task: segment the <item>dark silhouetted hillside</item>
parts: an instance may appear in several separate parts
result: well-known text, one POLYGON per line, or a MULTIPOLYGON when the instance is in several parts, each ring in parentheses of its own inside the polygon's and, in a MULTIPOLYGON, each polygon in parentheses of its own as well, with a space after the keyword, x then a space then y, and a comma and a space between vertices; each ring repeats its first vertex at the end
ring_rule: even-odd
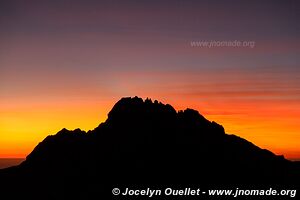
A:
POLYGON ((108 115, 108 119, 92 131, 85 132, 78 129, 71 131, 64 129, 53 135, 49 136, 36 146, 21 165, 0 171, 0 177, 5 186, 7 191, 12 191, 11 187, 20 188, 23 192, 37 195, 42 194, 44 198, 53 199, 56 195, 67 198, 80 197, 83 191, 84 196, 102 194, 107 186, 122 183, 179 183, 218 184, 224 185, 235 184, 299 184, 299 165, 287 160, 282 156, 277 156, 267 150, 261 149, 253 144, 237 136, 225 134, 224 128, 215 122, 210 122, 195 110, 189 109, 177 112, 172 106, 148 99, 144 101, 139 97, 133 98, 124 98, 118 101, 108 115))

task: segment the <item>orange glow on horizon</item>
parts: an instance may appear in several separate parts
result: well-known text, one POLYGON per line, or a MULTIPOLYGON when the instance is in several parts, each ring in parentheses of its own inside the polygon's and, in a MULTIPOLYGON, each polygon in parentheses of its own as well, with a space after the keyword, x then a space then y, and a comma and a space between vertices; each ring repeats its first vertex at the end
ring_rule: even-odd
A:
MULTIPOLYGON (((64 88, 52 95, 46 93, 42 96, 34 96, 21 94, 23 98, 12 97, 0 99, 0 157, 10 158, 23 158, 31 152, 36 145, 48 135, 56 133, 63 128, 72 129, 80 128, 86 131, 93 129, 106 120, 108 113, 116 102, 123 96, 139 96, 143 98, 149 97, 172 105, 177 110, 192 108, 197 110, 208 119, 223 125, 227 134, 234 134, 246 139, 258 146, 269 150, 279 155, 284 155, 287 159, 299 160, 300 156, 300 127, 299 123, 300 117, 300 106, 298 100, 298 91, 293 82, 282 82, 276 75, 271 76, 267 75, 261 80, 248 73, 242 72, 217 74, 208 72, 200 74, 180 73, 133 73, 125 72, 120 74, 113 80, 114 84, 112 90, 119 90, 119 93, 111 92, 107 89, 101 94, 92 92, 99 90, 90 87, 86 88, 81 87, 76 90, 68 91, 65 96, 62 96, 64 88)), ((114 78, 117 75, 110 75, 114 78)))
POLYGON ((101 102, 104 107, 100 107, 98 102, 88 101, 80 101, 76 102, 71 102, 35 103, 25 102, 22 104, 9 104, 12 106, 3 106, 0 116, 0 158, 23 158, 27 156, 39 142, 40 142, 48 135, 53 135, 63 128, 66 128, 72 130, 78 128, 87 131, 96 128, 101 122, 105 121, 108 110, 112 105, 109 104, 106 106, 105 102, 101 102))
MULTIPOLYGON (((79 102, 59 102, 42 104, 40 103, 28 103, 20 104, 3 109, 0 116, 1 124, 0 157, 5 158, 23 158, 30 153, 37 144, 44 139, 47 135, 54 134, 63 128, 72 129, 80 128, 87 131, 93 129, 106 120, 108 113, 115 102, 77 101, 79 102)), ((188 107, 196 109, 207 118, 223 125, 227 134, 234 134, 244 138, 262 148, 268 149, 279 155, 283 154, 286 158, 298 160, 300 156, 299 145, 300 139, 298 135, 300 127, 297 123, 298 118, 300 114, 299 109, 295 111, 295 105, 292 104, 283 106, 276 102, 263 104, 246 102, 247 106, 243 103, 231 103, 209 102, 203 103, 178 100, 179 101, 163 101, 163 103, 170 103, 178 110, 184 109, 188 107)))

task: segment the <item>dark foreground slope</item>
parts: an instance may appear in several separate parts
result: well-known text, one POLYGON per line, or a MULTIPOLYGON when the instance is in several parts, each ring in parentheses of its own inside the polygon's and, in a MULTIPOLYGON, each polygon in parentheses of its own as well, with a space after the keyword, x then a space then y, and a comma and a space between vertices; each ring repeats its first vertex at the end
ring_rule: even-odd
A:
POLYGON ((29 194, 37 196, 42 195, 44 199, 80 198, 87 199, 89 195, 102 195, 106 189, 116 184, 137 183, 193 183, 205 185, 216 184, 224 185, 237 184, 274 184, 295 185, 299 184, 299 169, 296 164, 285 159, 281 156, 277 156, 268 150, 264 150, 241 138, 234 135, 227 135, 221 125, 207 120, 195 110, 189 109, 184 111, 176 112, 173 107, 149 100, 144 100, 136 98, 124 98, 117 102, 108 115, 108 119, 92 131, 85 132, 78 129, 71 131, 64 129, 55 135, 49 136, 37 146, 21 165, 0 171, 0 178, 5 192, 12 195, 29 194))

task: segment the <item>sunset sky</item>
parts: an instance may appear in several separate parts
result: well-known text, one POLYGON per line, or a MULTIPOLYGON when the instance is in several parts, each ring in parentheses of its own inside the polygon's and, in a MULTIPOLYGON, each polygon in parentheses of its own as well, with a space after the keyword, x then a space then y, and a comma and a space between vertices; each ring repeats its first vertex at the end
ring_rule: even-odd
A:
POLYGON ((300 9, 300 2, 296 0, 281 0, 223 1, 145 0, 128 1, 118 0, 103 1, 55 0, 5 0, 0 2, 0 158, 18 157, 22 158, 29 154, 37 144, 50 134, 54 134, 62 128, 90 130, 106 119, 108 113, 116 101, 125 96, 149 97, 172 105, 178 110, 189 107, 196 109, 207 118, 223 125, 227 133, 238 135, 261 147, 266 148, 289 159, 300 160, 300 9), (237 41, 255 42, 255 47, 243 46, 238 47, 222 46, 207 47, 201 46, 191 46, 191 42, 214 41, 220 42, 237 41))

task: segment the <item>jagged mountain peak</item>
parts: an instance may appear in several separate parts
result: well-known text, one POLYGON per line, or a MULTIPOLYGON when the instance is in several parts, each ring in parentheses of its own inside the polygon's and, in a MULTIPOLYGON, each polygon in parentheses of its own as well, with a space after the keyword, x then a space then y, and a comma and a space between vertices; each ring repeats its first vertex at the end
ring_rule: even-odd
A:
MULTIPOLYGON (((70 177, 81 177, 78 179, 87 181, 96 180, 104 183, 108 181, 121 182, 128 180, 143 182, 151 182, 156 181, 171 182, 177 180, 188 182, 200 181, 202 183, 257 183, 297 181, 295 166, 281 156, 277 156, 271 152, 260 148, 242 138, 225 133, 223 126, 208 120, 197 111, 192 109, 188 109, 178 112, 170 105, 148 99, 144 100, 137 97, 126 97, 117 102, 108 115, 108 119, 95 129, 86 133, 78 129, 71 131, 63 129, 55 135, 48 136, 28 155, 26 160, 10 173, 25 174, 34 177, 42 182, 49 179, 66 180, 70 177), (39 180, 41 176, 44 180, 39 180)), ((74 184, 67 181, 68 184, 74 184)))
MULTIPOLYGON (((108 120, 115 118, 127 116, 128 117, 142 117, 141 115, 145 116, 146 117, 152 115, 156 115, 156 117, 159 117, 159 115, 164 114, 176 115, 176 111, 172 106, 168 104, 164 104, 155 100, 153 103, 152 100, 148 98, 144 101, 143 99, 136 96, 132 98, 130 97, 123 98, 116 103, 111 110, 108 115, 108 120)), ((122 119, 125 120, 127 119, 122 119)))

